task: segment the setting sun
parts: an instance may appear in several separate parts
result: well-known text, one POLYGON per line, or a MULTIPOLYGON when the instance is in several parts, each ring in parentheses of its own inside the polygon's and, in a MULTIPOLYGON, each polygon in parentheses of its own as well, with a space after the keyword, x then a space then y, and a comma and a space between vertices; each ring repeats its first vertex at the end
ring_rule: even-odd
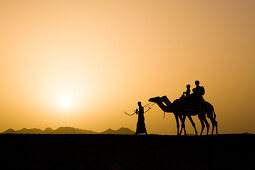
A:
POLYGON ((59 103, 61 108, 64 109, 70 109, 71 108, 73 104, 70 98, 66 97, 65 97, 61 99, 59 103))

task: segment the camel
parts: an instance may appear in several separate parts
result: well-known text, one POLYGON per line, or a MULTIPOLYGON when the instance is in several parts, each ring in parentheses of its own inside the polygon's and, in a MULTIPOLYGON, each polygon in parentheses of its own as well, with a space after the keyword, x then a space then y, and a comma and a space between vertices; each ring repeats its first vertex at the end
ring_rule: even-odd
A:
MULTIPOLYGON (((163 111, 169 113, 173 113, 175 117, 176 121, 177 129, 177 135, 181 135, 181 134, 183 127, 185 127, 182 117, 182 115, 181 113, 177 111, 177 103, 178 101, 176 100, 172 103, 170 102, 166 96, 161 97, 157 96, 159 97, 150 98, 149 101, 149 102, 153 102, 157 104, 163 111), (179 130, 179 126, 180 128, 179 122, 179 118, 182 122, 182 127, 180 132, 179 130)), ((197 135, 197 131, 195 125, 195 124, 190 115, 187 115, 192 124, 193 128, 194 127, 196 135, 197 135)), ((186 130, 184 130, 185 136, 186 134, 186 130)))
POLYGON ((184 133, 186 136, 185 121, 186 116, 188 117, 194 129, 197 136, 197 132, 194 121, 192 120, 191 116, 198 115, 198 117, 201 123, 201 127, 202 127, 200 135, 202 135, 205 126, 204 123, 205 122, 207 129, 207 134, 208 136, 209 127, 209 123, 207 122, 206 115, 207 113, 207 117, 211 120, 213 126, 212 131, 212 135, 215 127, 216 127, 216 132, 218 135, 217 122, 215 119, 216 117, 213 106, 208 102, 205 102, 205 105, 201 107, 198 108, 200 109, 192 112, 186 112, 183 108, 182 102, 181 104, 179 101, 179 99, 175 100, 172 104, 170 101, 167 97, 168 96, 161 96, 163 97, 158 97, 150 98, 149 101, 155 103, 165 112, 173 113, 175 117, 177 126, 177 135, 181 135, 183 129, 184 129, 184 133), (182 125, 181 130, 179 133, 179 120, 180 118, 182 125))

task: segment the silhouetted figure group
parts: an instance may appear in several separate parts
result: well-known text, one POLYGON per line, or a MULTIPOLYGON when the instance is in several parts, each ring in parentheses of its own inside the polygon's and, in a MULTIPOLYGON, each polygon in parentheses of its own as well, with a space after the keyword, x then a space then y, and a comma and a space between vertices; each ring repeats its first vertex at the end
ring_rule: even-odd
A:
POLYGON ((205 90, 203 86, 200 86, 200 83, 197 79, 195 82, 196 87, 192 89, 193 93, 191 95, 190 92, 190 87, 191 87, 189 84, 185 87, 187 88, 185 93, 184 91, 183 94, 180 99, 184 100, 188 98, 192 98, 194 100, 204 101, 203 96, 205 94, 205 90))
POLYGON ((204 93, 205 95, 205 90, 203 86, 200 86, 200 82, 197 80, 195 83, 196 87, 192 89, 193 94, 191 92, 189 83, 186 87, 186 90, 179 99, 174 100, 172 104, 166 96, 150 98, 149 101, 155 103, 165 112, 173 113, 175 117, 176 121, 177 129, 177 135, 180 135, 184 130, 184 134, 186 134, 185 125, 185 120, 187 116, 195 130, 197 136, 197 132, 195 124, 191 117, 197 115, 201 123, 201 127, 202 127, 200 135, 202 134, 205 126, 206 126, 207 130, 207 134, 208 134, 209 128, 210 126, 206 118, 206 117, 210 119, 212 124, 212 135, 214 131, 215 128, 216 130, 216 134, 218 134, 218 130, 217 126, 216 115, 213 106, 208 102, 203 99, 204 93), (181 122, 181 130, 179 123, 179 119, 181 122))

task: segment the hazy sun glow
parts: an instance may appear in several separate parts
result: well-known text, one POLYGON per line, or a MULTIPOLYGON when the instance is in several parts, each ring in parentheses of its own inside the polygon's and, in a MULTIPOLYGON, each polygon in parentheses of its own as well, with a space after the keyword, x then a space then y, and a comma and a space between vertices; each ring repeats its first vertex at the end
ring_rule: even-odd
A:
POLYGON ((85 100, 83 93, 82 95, 82 91, 77 91, 79 90, 78 86, 74 84, 73 86, 67 87, 58 88, 54 90, 50 93, 48 91, 48 95, 44 97, 47 99, 47 96, 50 101, 46 101, 46 103, 51 103, 52 108, 56 111, 58 112, 58 111, 62 114, 67 112, 70 113, 74 113, 74 112, 79 110, 84 103, 84 99, 85 100))
POLYGON ((67 97, 64 97, 60 99, 59 106, 63 109, 69 109, 73 106, 72 99, 71 99, 67 97))

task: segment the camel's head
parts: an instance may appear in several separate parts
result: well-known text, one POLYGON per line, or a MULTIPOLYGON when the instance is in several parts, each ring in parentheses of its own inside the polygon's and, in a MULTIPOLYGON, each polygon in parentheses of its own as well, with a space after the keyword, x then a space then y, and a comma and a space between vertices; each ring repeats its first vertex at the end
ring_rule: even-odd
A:
POLYGON ((167 96, 166 95, 161 97, 161 101, 165 101, 168 100, 167 96))
POLYGON ((151 99, 150 97, 149 102, 153 102, 159 105, 160 108, 165 112, 172 112, 172 105, 168 98, 167 97, 167 96, 158 97, 160 96, 152 98, 151 99))
POLYGON ((156 103, 160 101, 161 101, 161 97, 157 96, 157 97, 150 98, 149 101, 149 102, 153 102, 156 103))

